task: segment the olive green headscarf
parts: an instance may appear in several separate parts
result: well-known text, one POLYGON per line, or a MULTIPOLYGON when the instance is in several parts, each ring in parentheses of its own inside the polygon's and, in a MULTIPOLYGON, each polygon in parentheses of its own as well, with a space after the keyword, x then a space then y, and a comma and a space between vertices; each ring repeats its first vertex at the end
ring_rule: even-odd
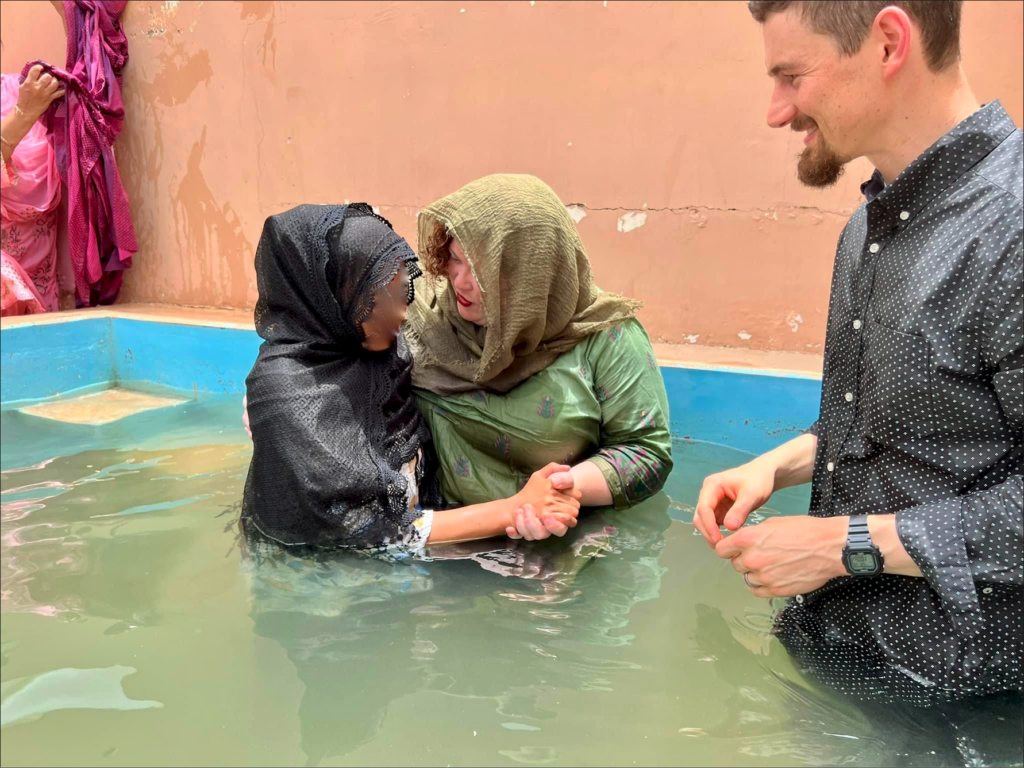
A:
POLYGON ((415 302, 410 307, 405 330, 414 354, 413 386, 443 395, 479 390, 505 393, 544 368, 588 336, 624 322, 642 305, 638 302, 601 291, 594 283, 590 263, 571 216, 554 191, 539 179, 526 175, 491 175, 471 183, 426 208, 418 218, 418 243, 421 256, 427 243, 446 233, 460 242, 479 287, 486 327, 479 327, 460 318, 454 292, 447 280, 432 280, 429 276, 420 281, 415 302))

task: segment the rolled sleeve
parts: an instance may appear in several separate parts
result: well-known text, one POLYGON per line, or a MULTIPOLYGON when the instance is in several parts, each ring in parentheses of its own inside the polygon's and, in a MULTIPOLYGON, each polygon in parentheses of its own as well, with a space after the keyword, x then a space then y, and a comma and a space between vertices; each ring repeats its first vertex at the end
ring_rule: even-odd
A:
POLYGON ((592 463, 600 469, 608 485, 609 490, 612 496, 612 504, 615 509, 624 509, 630 507, 630 501, 625 492, 625 484, 619 472, 609 460, 600 455, 595 455, 587 460, 592 463))
POLYGON ((966 638, 976 635, 982 628, 984 620, 975 582, 982 581, 1020 586, 1022 582, 1021 558, 1022 536, 1022 478, 1018 475, 992 488, 963 496, 910 507, 896 513, 898 535, 909 555, 921 570, 924 577, 940 599, 944 611, 959 636, 966 638))
POLYGON ((1024 397, 1020 394, 1024 375, 1024 347, 1020 293, 1022 274, 1022 253, 1019 238, 1014 247, 1010 248, 991 282, 984 313, 982 357, 992 371, 992 386, 1010 434, 1018 436, 1001 461, 1011 472, 1005 481, 991 487, 951 499, 918 505, 896 513, 900 540, 942 602, 943 609, 961 635, 968 636, 978 631, 983 620, 975 582, 1021 587, 1024 582, 1021 551, 1024 546, 1024 481, 1019 469, 1022 449, 1019 437, 1024 426, 1024 397))

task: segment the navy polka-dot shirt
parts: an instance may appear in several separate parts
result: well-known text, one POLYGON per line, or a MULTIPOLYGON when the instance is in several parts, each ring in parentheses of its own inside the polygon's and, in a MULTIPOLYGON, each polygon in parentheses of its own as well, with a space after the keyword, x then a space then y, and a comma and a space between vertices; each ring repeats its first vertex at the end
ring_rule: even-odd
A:
POLYGON ((797 601, 794 610, 811 612, 831 641, 869 648, 926 683, 950 689, 984 692, 1022 687, 1022 432, 1024 428, 1024 336, 1022 329, 1022 133, 996 101, 964 120, 917 159, 888 187, 877 172, 862 188, 868 201, 854 213, 839 240, 832 283, 820 415, 812 430, 819 438, 812 489, 811 515, 895 514, 901 541, 924 574, 924 579, 895 576, 836 580, 797 601))

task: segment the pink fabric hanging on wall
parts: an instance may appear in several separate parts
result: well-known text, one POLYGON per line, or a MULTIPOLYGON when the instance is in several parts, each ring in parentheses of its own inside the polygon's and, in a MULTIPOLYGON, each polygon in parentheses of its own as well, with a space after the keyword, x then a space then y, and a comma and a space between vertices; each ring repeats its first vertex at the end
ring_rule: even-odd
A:
POLYGON ((121 73, 128 60, 127 40, 117 20, 127 4, 126 0, 68 0, 64 2, 67 31, 67 70, 38 61, 26 64, 22 76, 37 62, 63 82, 67 96, 52 105, 42 119, 52 132, 58 169, 68 188, 68 234, 70 255, 75 274, 77 306, 81 307, 114 303, 121 287, 123 271, 131 266, 133 254, 138 250, 128 202, 117 168, 112 144, 123 128, 124 110, 121 95, 121 73))

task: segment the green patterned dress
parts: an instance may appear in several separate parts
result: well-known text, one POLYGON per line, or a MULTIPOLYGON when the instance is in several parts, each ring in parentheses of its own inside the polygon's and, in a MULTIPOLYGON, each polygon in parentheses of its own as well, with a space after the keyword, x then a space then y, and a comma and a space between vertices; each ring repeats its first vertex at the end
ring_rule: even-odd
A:
POLYGON ((511 496, 519 491, 531 473, 552 462, 574 465, 586 459, 599 467, 608 483, 616 509, 627 508, 659 492, 673 467, 667 393, 649 339, 640 322, 634 319, 592 335, 505 395, 479 392, 444 397, 417 389, 417 401, 430 426, 441 465, 442 487, 446 499, 468 505, 511 496))

